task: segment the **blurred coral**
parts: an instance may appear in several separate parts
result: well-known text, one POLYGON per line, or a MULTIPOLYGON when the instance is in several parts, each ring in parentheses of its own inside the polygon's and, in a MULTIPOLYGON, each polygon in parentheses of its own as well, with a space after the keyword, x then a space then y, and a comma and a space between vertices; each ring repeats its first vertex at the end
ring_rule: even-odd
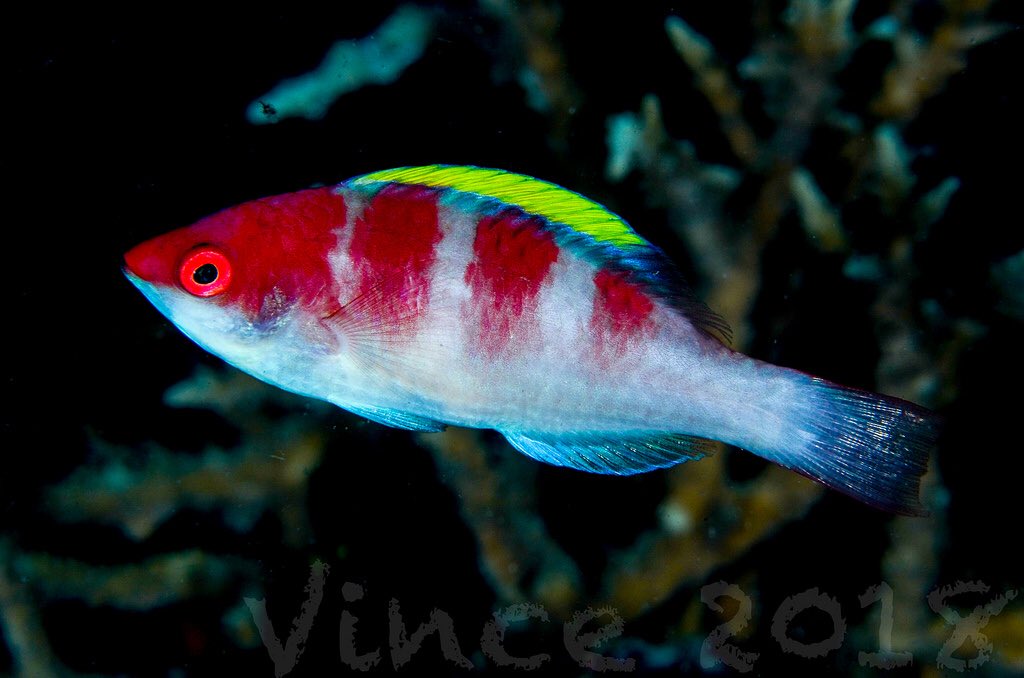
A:
MULTIPOLYGON (((271 511, 280 520, 286 547, 299 548, 311 538, 305 498, 309 476, 321 459, 326 441, 323 418, 308 415, 313 411, 323 411, 327 408, 269 386, 235 370, 216 371, 200 366, 192 377, 168 389, 165 399, 170 406, 211 409, 239 428, 240 440, 234 449, 209 448, 197 456, 152 446, 144 452, 117 447, 93 437, 94 460, 48 490, 45 505, 61 521, 117 524, 131 540, 149 540, 160 525, 184 509, 220 512, 227 527, 243 534, 264 514, 271 511), (284 416, 270 414, 279 407, 284 416)), ((0 621, 21 675, 62 675, 67 672, 52 655, 36 609, 41 601, 72 599, 93 607, 107 606, 129 611, 144 611, 238 587, 261 591, 259 567, 249 560, 192 550, 156 555, 142 561, 102 566, 40 552, 21 551, 11 541, 0 539, 0 621)), ((256 643, 251 618, 236 619, 230 609, 224 616, 225 631, 245 648, 256 643)))
POLYGON ((1007 314, 1020 320, 1024 320, 1024 250, 998 263, 993 267, 992 276, 993 281, 1001 297, 1000 308, 1007 314))
POLYGON ((309 539, 308 519, 303 509, 309 474, 319 464, 327 437, 317 420, 303 415, 306 408, 325 408, 276 389, 237 371, 217 372, 200 367, 192 378, 169 389, 165 402, 174 407, 206 408, 218 412, 241 432, 241 443, 233 450, 210 448, 198 457, 154 447, 140 458, 138 450, 118 448, 95 438, 92 445, 96 455, 92 465, 83 467, 48 491, 49 509, 64 521, 94 521, 117 524, 134 540, 146 540, 160 524, 176 512, 186 508, 222 512, 227 524, 241 533, 249 530, 265 511, 273 511, 281 521, 287 542, 296 547, 309 539), (281 419, 267 417, 263 408, 272 402, 292 413, 281 419))
POLYGON ((413 5, 403 5, 372 34, 357 40, 341 40, 331 46, 320 65, 311 72, 282 81, 271 90, 250 103, 246 113, 249 122, 256 124, 275 123, 287 118, 300 117, 314 120, 323 118, 336 100, 345 94, 371 84, 382 85, 390 84, 400 76, 403 70, 420 58, 432 36, 433 18, 429 10, 413 5))

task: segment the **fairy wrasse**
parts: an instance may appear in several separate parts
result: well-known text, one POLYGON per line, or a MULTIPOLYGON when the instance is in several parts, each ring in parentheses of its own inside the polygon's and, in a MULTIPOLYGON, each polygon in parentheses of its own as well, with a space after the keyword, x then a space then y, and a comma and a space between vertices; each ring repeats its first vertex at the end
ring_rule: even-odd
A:
POLYGON ((330 402, 381 424, 418 431, 439 431, 447 425, 497 429, 518 450, 540 461, 597 473, 627 475, 699 458, 709 451, 709 438, 735 445, 879 508, 905 514, 920 514, 919 483, 936 437, 936 415, 909 402, 846 387, 744 356, 726 347, 727 325, 688 291, 670 260, 616 215, 583 196, 544 181, 498 170, 438 165, 380 171, 329 186, 246 202, 139 245, 125 255, 125 274, 160 311, 200 346, 267 383, 330 402))

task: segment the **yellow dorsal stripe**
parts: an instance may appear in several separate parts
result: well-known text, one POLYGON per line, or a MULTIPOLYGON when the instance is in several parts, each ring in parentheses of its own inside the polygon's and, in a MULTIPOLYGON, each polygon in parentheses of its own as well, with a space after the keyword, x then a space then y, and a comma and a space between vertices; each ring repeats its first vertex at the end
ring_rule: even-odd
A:
POLYGON ((594 201, 552 183, 527 176, 500 170, 466 166, 430 165, 419 167, 406 167, 375 172, 353 179, 355 185, 391 181, 404 184, 446 188, 493 198, 517 206, 528 213, 534 214, 592 236, 595 240, 616 245, 643 245, 647 243, 624 220, 594 201))

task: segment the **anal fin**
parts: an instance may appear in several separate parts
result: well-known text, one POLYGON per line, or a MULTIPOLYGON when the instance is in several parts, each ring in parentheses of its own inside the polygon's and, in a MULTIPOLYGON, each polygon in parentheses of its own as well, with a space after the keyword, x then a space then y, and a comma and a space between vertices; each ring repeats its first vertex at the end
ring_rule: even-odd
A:
POLYGON ((657 432, 580 432, 560 433, 501 431, 513 447, 530 457, 546 463, 600 474, 630 475, 675 465, 685 461, 699 459, 711 453, 714 444, 706 439, 680 434, 657 432))

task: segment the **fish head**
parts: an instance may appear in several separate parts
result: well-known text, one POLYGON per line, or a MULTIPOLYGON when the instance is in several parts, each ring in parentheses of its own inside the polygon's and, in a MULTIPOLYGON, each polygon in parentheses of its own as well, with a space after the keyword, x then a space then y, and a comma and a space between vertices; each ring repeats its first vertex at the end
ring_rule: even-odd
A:
POLYGON ((203 348, 258 376, 272 353, 286 348, 293 352, 307 340, 315 340, 317 321, 329 313, 336 292, 329 256, 345 223, 345 202, 332 188, 318 188, 244 203, 139 244, 124 255, 124 273, 161 313, 203 348))

